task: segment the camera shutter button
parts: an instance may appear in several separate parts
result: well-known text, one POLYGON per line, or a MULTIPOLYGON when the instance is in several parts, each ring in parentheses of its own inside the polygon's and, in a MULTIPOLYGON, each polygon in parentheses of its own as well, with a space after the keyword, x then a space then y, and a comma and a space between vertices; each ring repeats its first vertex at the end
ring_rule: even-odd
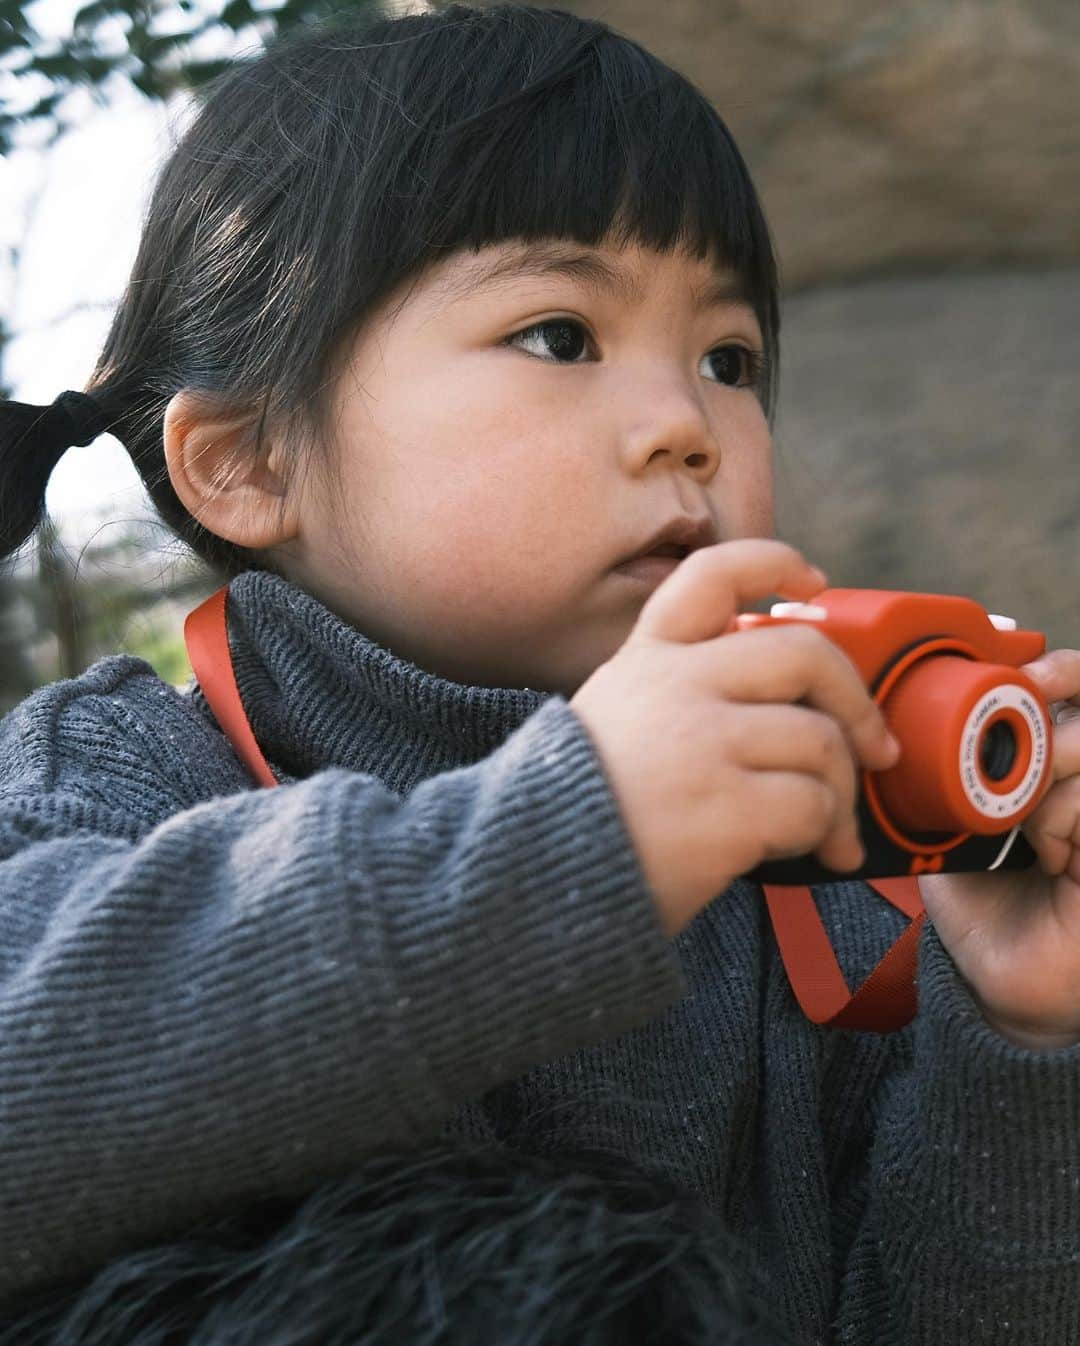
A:
POLYGON ((769 616, 774 617, 786 617, 801 620, 822 621, 827 618, 828 612, 823 606, 798 602, 777 602, 771 606, 769 616))

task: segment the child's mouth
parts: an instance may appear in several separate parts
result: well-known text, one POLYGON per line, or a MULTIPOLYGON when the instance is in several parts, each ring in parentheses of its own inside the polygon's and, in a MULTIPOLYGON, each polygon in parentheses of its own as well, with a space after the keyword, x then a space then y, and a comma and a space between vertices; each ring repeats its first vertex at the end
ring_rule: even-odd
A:
POLYGON ((655 586, 669 576, 691 550, 689 547, 677 544, 662 544, 650 552, 640 555, 622 563, 615 568, 617 572, 637 581, 647 583, 655 586))

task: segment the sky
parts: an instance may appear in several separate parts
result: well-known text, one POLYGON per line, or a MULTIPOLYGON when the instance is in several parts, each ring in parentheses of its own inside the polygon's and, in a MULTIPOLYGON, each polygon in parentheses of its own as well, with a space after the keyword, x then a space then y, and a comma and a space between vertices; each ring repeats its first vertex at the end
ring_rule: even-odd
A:
MULTIPOLYGON (((88 382, 136 254, 142 215, 157 171, 176 139, 193 104, 183 95, 166 106, 146 99, 123 80, 109 86, 109 107, 100 107, 81 89, 62 105, 65 118, 78 126, 45 152, 28 143, 0 161, 0 312, 16 335, 4 352, 4 377, 16 400, 47 405, 64 389, 80 390, 88 382), (10 265, 10 248, 23 248, 17 272, 10 265)), ((149 501, 128 455, 115 438, 103 435, 91 446, 71 448, 51 476, 45 502, 69 545, 108 540, 98 531, 105 522, 151 513, 149 501)), ((53 40, 71 31, 72 18, 87 0, 39 0, 23 10, 44 39, 53 40)), ((191 51, 205 59, 230 49, 229 35, 206 35, 191 51)), ((175 11, 173 30, 187 29, 207 13, 220 11, 224 3, 204 6, 194 18, 175 11)), ((233 53, 258 44, 252 28, 232 42, 233 53)), ((11 99, 14 81, 0 72, 0 98, 11 99)))

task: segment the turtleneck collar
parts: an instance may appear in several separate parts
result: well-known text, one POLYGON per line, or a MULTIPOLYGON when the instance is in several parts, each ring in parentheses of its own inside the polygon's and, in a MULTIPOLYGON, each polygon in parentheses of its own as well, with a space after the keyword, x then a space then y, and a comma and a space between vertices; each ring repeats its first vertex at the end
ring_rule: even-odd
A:
POLYGON ((265 570, 249 570, 234 578, 228 585, 227 626, 236 679, 245 711, 263 753, 284 779, 303 778, 322 768, 337 766, 373 775, 403 797, 429 776, 474 763, 493 751, 549 698, 549 693, 526 689, 465 686, 431 674, 375 643, 293 583, 265 570))

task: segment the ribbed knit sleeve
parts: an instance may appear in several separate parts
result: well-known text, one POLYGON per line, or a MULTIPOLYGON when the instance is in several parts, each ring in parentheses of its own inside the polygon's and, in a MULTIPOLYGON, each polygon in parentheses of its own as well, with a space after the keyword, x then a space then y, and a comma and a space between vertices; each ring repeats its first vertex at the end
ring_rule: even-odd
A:
POLYGON ((681 995, 684 984, 596 753, 567 702, 553 697, 483 762, 434 776, 403 800, 370 776, 334 767, 278 789, 213 792, 229 770, 196 735, 195 715, 138 660, 116 657, 80 679, 44 689, 7 718, 0 733, 0 1297, 80 1271, 255 1194, 300 1192, 382 1147, 432 1137, 454 1105, 545 1060, 642 1023, 681 995))
POLYGON ((1080 1341, 1080 1046, 1041 1054, 1014 1046, 986 1025, 936 931, 928 923, 922 938, 919 969, 920 1012, 914 1025, 912 1068, 888 1080, 874 1140, 863 1225, 849 1261, 838 1344, 887 1346, 964 1346, 974 1342, 999 1346, 1057 1346, 1080 1341))

